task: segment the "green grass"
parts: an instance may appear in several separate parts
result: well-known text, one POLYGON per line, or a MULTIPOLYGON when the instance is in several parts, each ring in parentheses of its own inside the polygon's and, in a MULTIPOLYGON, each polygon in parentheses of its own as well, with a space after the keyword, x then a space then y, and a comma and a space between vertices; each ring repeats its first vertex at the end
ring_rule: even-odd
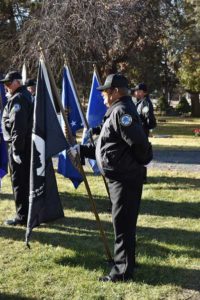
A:
POLYGON ((179 150, 199 150, 200 144, 200 137, 194 136, 193 130, 196 128, 200 128, 200 119, 188 118, 184 119, 179 117, 173 118, 175 117, 158 117, 158 124, 157 128, 153 131, 151 141, 153 145, 154 145, 156 149, 166 150, 171 148, 179 150), (157 138, 156 135, 172 135, 168 138, 157 138), (164 120, 167 122, 160 122, 164 120))
MULTIPOLYGON (((74 299, 87 300, 93 299, 104 300, 166 299, 173 300, 200 299, 200 224, 199 219, 200 211, 199 207, 200 197, 200 174, 187 172, 165 171, 149 169, 149 184, 144 186, 143 198, 138 222, 137 239, 137 260, 141 267, 136 269, 133 282, 123 283, 101 283, 97 281, 99 277, 109 272, 109 267, 106 263, 104 250, 86 192, 84 183, 75 191, 69 180, 64 179, 59 175, 57 175, 59 190, 65 213, 65 217, 55 222, 41 226, 33 231, 30 250, 25 247, 24 243, 25 227, 7 227, 3 223, 6 218, 13 215, 15 209, 11 189, 9 175, 3 181, 3 186, 0 196, 0 299, 6 300, 10 299, 19 300, 23 299, 68 300, 74 299)), ((101 220, 106 233, 111 251, 113 251, 113 232, 110 214, 107 213, 108 201, 102 179, 87 172, 88 178, 101 220)), ((187 144, 190 138, 188 134, 185 138, 187 144)), ((168 146, 173 148, 173 144, 168 146)))
MULTIPOLYGON (((0 220, 1 224, 0 239, 0 299, 149 299, 187 299, 187 297, 197 297, 199 288, 200 268, 199 262, 200 256, 199 246, 200 246, 199 226, 200 174, 179 174, 173 171, 165 172, 153 170, 149 172, 150 183, 144 187, 143 199, 138 224, 137 241, 138 239, 137 259, 141 266, 135 273, 134 282, 115 284, 98 282, 98 277, 108 272, 109 268, 104 261, 105 257, 103 248, 96 225, 83 184, 75 191, 69 181, 57 175, 60 193, 65 211, 65 218, 53 223, 41 226, 33 231, 30 250, 26 249, 23 242, 25 231, 24 227, 7 227, 3 225, 4 218, 14 213, 14 205, 12 200, 10 184, 8 176, 4 181, 0 205, 0 220)), ((106 211, 108 202, 101 178, 89 176, 89 180, 95 199, 102 223, 108 237, 111 250, 113 243, 113 234, 110 215, 106 211)))

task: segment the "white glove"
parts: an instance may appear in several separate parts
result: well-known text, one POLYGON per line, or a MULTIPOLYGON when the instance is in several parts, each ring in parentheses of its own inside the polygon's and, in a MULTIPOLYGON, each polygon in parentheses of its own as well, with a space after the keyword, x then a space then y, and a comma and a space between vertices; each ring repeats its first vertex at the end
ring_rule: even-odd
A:
POLYGON ((143 115, 144 115, 148 114, 149 110, 149 107, 148 106, 144 106, 142 110, 143 115))
POLYGON ((76 158, 77 154, 80 154, 80 144, 75 144, 74 146, 70 147, 67 151, 67 153, 73 157, 74 158, 76 158))
POLYGON ((18 164, 21 164, 22 163, 21 159, 19 155, 15 155, 13 152, 13 157, 14 161, 18 164))

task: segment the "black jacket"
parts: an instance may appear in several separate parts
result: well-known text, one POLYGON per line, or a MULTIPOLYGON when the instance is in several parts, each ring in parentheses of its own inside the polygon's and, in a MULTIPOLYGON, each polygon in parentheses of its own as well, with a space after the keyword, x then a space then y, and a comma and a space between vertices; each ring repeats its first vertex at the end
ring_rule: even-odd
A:
POLYGON ((96 158, 100 172, 106 177, 115 180, 127 180, 131 178, 131 181, 141 170, 142 166, 136 161, 135 150, 139 148, 144 152, 148 147, 148 140, 143 130, 142 125, 136 110, 135 106, 132 101, 131 97, 127 96, 121 98, 108 109, 105 115, 103 125, 97 142, 95 154, 94 153, 95 148, 91 145, 81 146, 81 156, 92 158, 96 158))
POLYGON ((11 144, 14 154, 18 155, 24 152, 26 147, 27 143, 30 143, 31 137, 33 117, 33 105, 31 95, 24 86, 20 86, 8 100, 3 112, 2 119, 2 129, 4 140, 11 144))
POLYGON ((145 98, 136 101, 138 102, 135 103, 137 110, 142 122, 143 128, 147 136, 149 135, 149 130, 155 128, 157 124, 156 123, 153 106, 149 96, 145 96, 145 98))

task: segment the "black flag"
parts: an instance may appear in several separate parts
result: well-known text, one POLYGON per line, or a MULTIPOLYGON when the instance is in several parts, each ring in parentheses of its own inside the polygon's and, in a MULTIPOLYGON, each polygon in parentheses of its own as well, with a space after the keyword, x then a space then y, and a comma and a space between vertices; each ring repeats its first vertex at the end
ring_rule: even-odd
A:
POLYGON ((53 101, 52 93, 46 68, 43 60, 40 60, 37 82, 36 96, 34 104, 34 112, 32 136, 31 155, 30 182, 29 205, 29 210, 26 235, 26 239, 27 245, 32 229, 37 226, 38 226, 42 223, 54 220, 63 217, 64 215, 58 192, 56 180, 51 157, 67 148, 67 143, 57 117, 53 101))

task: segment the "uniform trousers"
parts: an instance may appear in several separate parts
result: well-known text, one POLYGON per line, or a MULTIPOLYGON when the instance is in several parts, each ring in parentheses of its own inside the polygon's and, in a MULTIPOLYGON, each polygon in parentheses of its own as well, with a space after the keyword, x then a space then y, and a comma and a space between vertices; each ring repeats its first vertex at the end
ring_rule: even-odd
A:
POLYGON ((15 218, 20 221, 27 221, 29 202, 29 187, 30 167, 30 149, 26 149, 25 153, 21 154, 20 158, 22 162, 21 164, 17 164, 14 160, 13 157, 13 153, 12 146, 8 144, 8 149, 9 165, 11 173, 11 177, 14 196, 16 211, 16 216, 15 218))
POLYGON ((143 182, 143 173, 141 168, 141 172, 131 180, 121 181, 108 180, 108 184, 112 206, 112 218, 114 230, 115 239, 114 246, 114 265, 109 275, 114 279, 118 278, 123 280, 127 279, 132 278, 135 264, 136 231, 137 218, 138 216, 141 199, 143 182))

